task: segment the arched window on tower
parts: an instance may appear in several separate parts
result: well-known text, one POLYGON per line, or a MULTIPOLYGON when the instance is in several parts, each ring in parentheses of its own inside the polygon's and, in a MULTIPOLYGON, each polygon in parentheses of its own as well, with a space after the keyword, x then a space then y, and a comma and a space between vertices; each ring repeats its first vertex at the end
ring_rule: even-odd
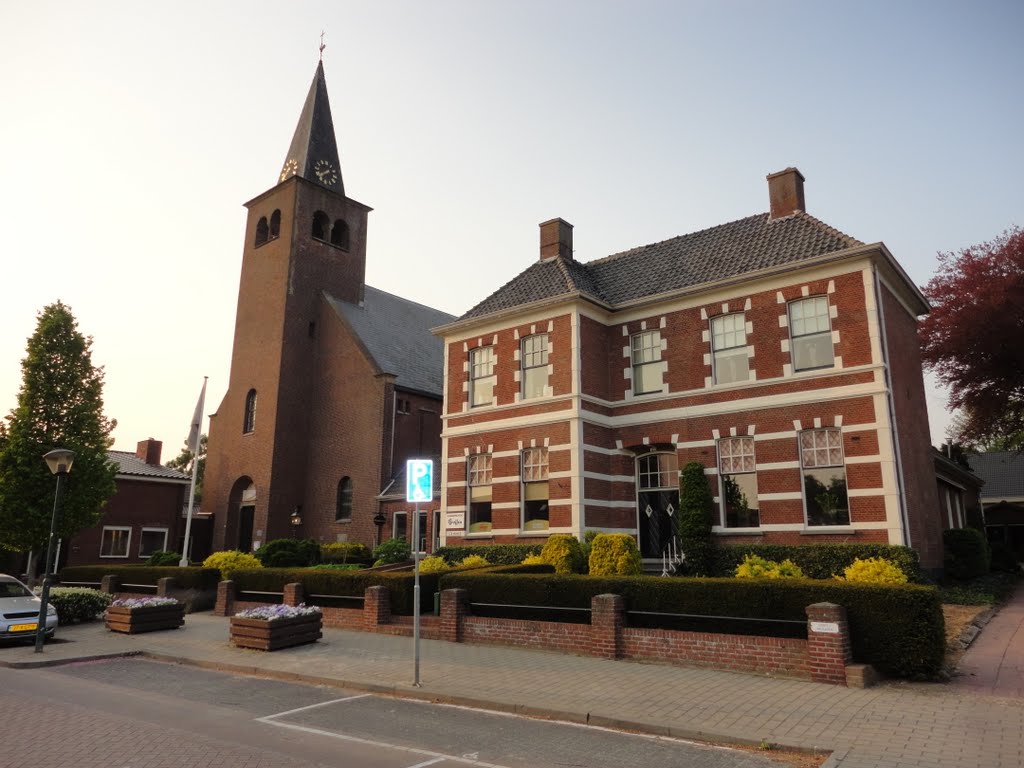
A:
POLYGON ((349 246, 349 229, 347 224, 342 218, 335 221, 331 233, 330 244, 348 250, 349 246))
POLYGON ((313 216, 312 231, 312 238, 326 242, 328 238, 328 231, 330 227, 330 220, 326 213, 322 211, 316 211, 313 216))
POLYGON ((280 221, 281 215, 280 210, 275 209, 270 217, 269 230, 269 235, 270 239, 275 239, 279 237, 280 231, 280 221))
POLYGON ((246 397, 243 427, 243 433, 250 433, 254 432, 257 395, 256 389, 250 389, 246 397))
POLYGON ((255 239, 255 246, 258 247, 266 243, 269 238, 269 231, 267 217, 261 217, 257 223, 255 239))
POLYGON ((351 478, 346 476, 341 479, 338 485, 336 503, 336 521, 344 521, 351 520, 352 514, 352 501, 353 487, 351 478))

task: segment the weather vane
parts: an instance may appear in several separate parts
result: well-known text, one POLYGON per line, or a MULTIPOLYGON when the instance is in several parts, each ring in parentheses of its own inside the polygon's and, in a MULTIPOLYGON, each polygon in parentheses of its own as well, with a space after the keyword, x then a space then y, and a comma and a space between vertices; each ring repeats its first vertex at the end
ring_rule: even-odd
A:
POLYGON ((324 42, 324 31, 322 30, 320 37, 320 46, 319 44, 320 59, 322 62, 323 56, 323 52, 326 46, 324 42))

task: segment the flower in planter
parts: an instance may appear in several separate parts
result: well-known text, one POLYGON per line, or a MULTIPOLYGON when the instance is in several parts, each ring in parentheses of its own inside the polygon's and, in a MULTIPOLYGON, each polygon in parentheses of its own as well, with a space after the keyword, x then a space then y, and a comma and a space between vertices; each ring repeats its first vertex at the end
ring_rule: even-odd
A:
POLYGON ((286 619, 316 616, 322 614, 319 607, 301 604, 297 606, 280 605, 262 606, 244 610, 234 615, 238 618, 266 620, 271 621, 278 619, 286 619))
POLYGON ((178 600, 172 598, 162 597, 146 597, 144 598, 127 598, 114 600, 110 605, 114 606, 130 608, 138 608, 160 606, 168 606, 180 604, 178 600))

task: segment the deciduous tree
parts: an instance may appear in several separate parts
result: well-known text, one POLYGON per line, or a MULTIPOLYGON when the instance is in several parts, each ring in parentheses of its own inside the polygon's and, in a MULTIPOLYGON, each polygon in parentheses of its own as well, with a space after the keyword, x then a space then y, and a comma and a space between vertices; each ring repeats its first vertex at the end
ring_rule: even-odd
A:
POLYGON ((920 326, 920 338, 924 362, 950 390, 950 405, 962 411, 958 437, 969 444, 984 445, 998 441, 1008 448, 1024 449, 1024 285, 1024 231, 1015 227, 992 241, 964 249, 957 253, 939 254, 939 270, 924 289, 933 309, 920 326))

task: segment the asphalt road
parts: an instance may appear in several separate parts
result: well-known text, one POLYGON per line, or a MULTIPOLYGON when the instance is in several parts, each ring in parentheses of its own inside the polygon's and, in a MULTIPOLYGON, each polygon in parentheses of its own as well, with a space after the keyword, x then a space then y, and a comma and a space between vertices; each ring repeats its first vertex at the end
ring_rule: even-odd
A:
POLYGON ((403 768, 482 766, 489 768, 622 768, 629 765, 650 768, 779 768, 777 764, 758 754, 586 727, 265 679, 224 674, 191 667, 133 659, 123 659, 30 670, 0 669, 0 768, 71 766, 75 768, 181 768, 215 766, 219 768, 309 768, 316 766, 403 768))

